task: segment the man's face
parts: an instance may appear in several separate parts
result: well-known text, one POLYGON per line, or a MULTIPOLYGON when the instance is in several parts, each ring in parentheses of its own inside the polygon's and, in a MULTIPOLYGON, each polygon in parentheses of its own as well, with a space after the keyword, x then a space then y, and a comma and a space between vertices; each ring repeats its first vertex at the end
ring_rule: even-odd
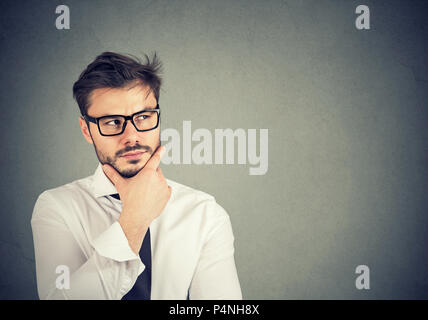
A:
MULTIPOLYGON (((143 168, 150 157, 160 144, 160 124, 156 129, 142 132, 137 131, 131 121, 127 121, 125 129, 122 134, 114 136, 102 136, 99 131, 95 123, 89 122, 89 129, 84 119, 79 117, 80 124, 82 132, 86 140, 91 144, 93 144, 98 158, 101 164, 110 164, 125 178, 129 178, 135 175, 143 168), (126 153, 135 153, 138 152, 143 152, 131 158, 123 156, 126 153)), ((90 106, 87 113, 90 116, 95 118, 107 115, 124 115, 128 116, 144 109, 154 109, 157 104, 156 98, 147 86, 138 85, 131 88, 116 89, 118 88, 107 88, 97 89, 92 92, 89 98, 90 106)))

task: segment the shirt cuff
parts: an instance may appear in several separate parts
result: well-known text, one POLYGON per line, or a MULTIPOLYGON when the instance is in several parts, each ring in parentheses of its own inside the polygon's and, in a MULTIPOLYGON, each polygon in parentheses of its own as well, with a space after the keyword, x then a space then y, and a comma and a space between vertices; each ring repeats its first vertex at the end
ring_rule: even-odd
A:
POLYGON ((116 221, 105 231, 94 240, 93 245, 98 254, 105 257, 121 262, 133 260, 140 260, 140 257, 134 253, 130 247, 127 239, 120 224, 116 221))

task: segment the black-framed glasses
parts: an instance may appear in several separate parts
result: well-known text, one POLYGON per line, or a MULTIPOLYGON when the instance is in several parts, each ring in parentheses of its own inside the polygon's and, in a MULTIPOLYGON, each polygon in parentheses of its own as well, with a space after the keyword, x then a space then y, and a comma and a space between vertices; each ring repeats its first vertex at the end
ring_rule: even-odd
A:
POLYGON ((84 115, 84 119, 93 123, 97 124, 100 134, 104 136, 112 136, 119 135, 123 133, 126 127, 128 120, 130 120, 136 129, 137 131, 141 132, 153 130, 158 127, 159 123, 160 115, 160 111, 159 104, 157 104, 155 109, 145 109, 129 116, 119 115, 111 115, 99 117, 95 118, 88 115, 84 115))

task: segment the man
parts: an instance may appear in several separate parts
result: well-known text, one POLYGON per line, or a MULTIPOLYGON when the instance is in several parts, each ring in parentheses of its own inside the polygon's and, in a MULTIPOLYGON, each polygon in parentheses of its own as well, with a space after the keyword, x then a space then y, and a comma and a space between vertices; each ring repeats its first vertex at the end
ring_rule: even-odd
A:
POLYGON ((147 56, 145 65, 135 58, 106 51, 97 57, 82 73, 72 90, 81 112, 80 125, 84 138, 93 145, 99 161, 98 167, 93 175, 44 192, 37 199, 31 221, 34 241, 38 292, 40 299, 243 299, 234 261, 234 238, 229 216, 223 208, 209 195, 165 178, 159 166, 164 147, 160 145, 160 118, 159 95, 161 83, 159 72, 161 65, 155 54, 151 62, 147 56))

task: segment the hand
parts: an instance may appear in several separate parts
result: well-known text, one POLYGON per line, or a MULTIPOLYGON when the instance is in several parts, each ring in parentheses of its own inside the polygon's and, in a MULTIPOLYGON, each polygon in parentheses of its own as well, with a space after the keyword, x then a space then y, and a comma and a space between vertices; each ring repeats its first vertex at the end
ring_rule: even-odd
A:
POLYGON ((166 181, 159 166, 164 147, 160 146, 152 155, 142 170, 132 178, 124 178, 111 166, 107 164, 103 165, 103 170, 107 176, 115 186, 120 196, 122 203, 122 211, 119 218, 119 222, 134 252, 138 253, 148 227, 153 220, 160 215, 171 196, 171 187, 168 186, 166 181))

